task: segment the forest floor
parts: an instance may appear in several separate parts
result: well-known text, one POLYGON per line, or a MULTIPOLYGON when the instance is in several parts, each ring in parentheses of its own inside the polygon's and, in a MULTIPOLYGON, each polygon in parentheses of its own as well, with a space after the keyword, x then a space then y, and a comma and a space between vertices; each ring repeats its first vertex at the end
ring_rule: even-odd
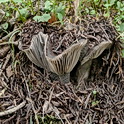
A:
MULTIPOLYGON (((4 1, 0 1, 3 10, 0 9, 0 14, 2 14, 0 21, 0 124, 71 124, 124 124, 124 59, 122 56, 122 41, 123 37, 124 23, 120 24, 121 21, 117 19, 123 20, 123 3, 115 0, 108 7, 108 2, 105 6, 101 5, 106 1, 97 1, 94 4, 85 2, 86 7, 82 8, 84 4, 83 1, 79 7, 81 11, 80 14, 84 13, 84 19, 82 16, 73 20, 74 13, 77 8, 72 5, 72 1, 60 4, 57 2, 52 5, 49 0, 45 3, 46 10, 45 11, 35 8, 38 3, 34 0, 34 3, 27 0, 28 2, 21 1, 21 3, 16 0, 9 1, 9 0, 4 1), (71 42, 79 40, 84 36, 88 41, 86 51, 91 51, 87 53, 84 48, 84 52, 87 56, 93 50, 92 49, 103 41, 111 41, 112 44, 110 48, 104 50, 99 57, 93 59, 88 79, 86 80, 81 80, 78 85, 74 76, 77 70, 76 68, 79 63, 79 61, 71 73, 71 79, 69 83, 62 83, 59 78, 51 72, 49 72, 44 69, 37 66, 31 62, 24 51, 24 49, 30 48, 32 37, 37 34, 41 32, 48 34, 51 45, 51 51, 57 56, 77 42, 71 42), (113 16, 108 20, 102 16, 98 17, 98 13, 92 13, 96 11, 100 12, 104 11, 107 12, 105 16, 113 16), (90 4, 94 6, 96 10, 91 9, 92 15, 89 15, 90 10, 86 10, 90 4), (76 26, 76 30, 66 30, 73 27, 67 23, 73 22, 73 26, 76 26), (116 23, 120 22, 114 27, 111 20, 115 16, 116 23), (52 10, 47 10, 52 8, 55 11, 54 15, 50 16, 52 10), (109 9, 114 8, 114 5, 117 10, 114 9, 110 15, 109 9), (65 19, 64 16, 63 11, 67 12, 65 19), (120 33, 115 28, 117 26, 119 27, 120 33), (23 50, 20 49, 19 44, 22 45, 23 50), (66 3, 68 7, 67 10, 65 8, 66 3), (114 14, 119 12, 121 15, 114 14), (83 36, 82 33, 79 29, 83 30, 83 36), (57 8, 60 9, 58 14, 57 8), (53 17, 56 13, 57 17, 53 17), (34 22, 38 19, 39 22, 34 22), (33 4, 35 9, 33 11, 33 4), (9 7, 10 4, 13 7, 9 7)), ((96 54, 99 54, 99 50, 96 54)))
POLYGON ((27 57, 24 52, 20 51, 17 46, 9 45, 5 45, 0 48, 1 53, 1 57, 0 62, 1 63, 0 70, 0 124, 26 124, 30 123, 30 124, 34 123, 45 124, 60 124, 58 123, 67 124, 123 124, 124 122, 124 72, 123 74, 124 66, 124 62, 122 58, 119 53, 121 48, 121 44, 119 40, 115 40, 117 41, 113 41, 113 46, 110 50, 106 50, 99 58, 93 60, 92 68, 89 76, 88 81, 81 82, 83 87, 79 88, 78 89, 74 83, 63 84, 59 80, 54 81, 50 79, 50 73, 49 73, 31 63, 27 57), (15 61, 13 64, 13 53, 15 57, 15 61), (98 62, 96 65, 96 60, 98 62), (13 47, 14 49, 14 54, 13 51, 13 47))

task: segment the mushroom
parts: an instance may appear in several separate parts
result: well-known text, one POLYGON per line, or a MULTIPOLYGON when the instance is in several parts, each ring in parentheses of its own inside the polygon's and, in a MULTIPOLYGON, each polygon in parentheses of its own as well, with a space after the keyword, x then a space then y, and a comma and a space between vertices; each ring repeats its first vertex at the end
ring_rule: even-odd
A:
POLYGON ((50 43, 47 41, 45 45, 45 55, 49 65, 50 70, 58 75, 59 75, 60 81, 63 83, 68 83, 70 80, 70 73, 77 63, 79 59, 82 48, 86 45, 87 41, 88 40, 84 39, 86 40, 82 39, 80 40, 75 44, 74 44, 60 54, 58 55, 57 56, 52 53, 52 51, 50 51, 50 43))
POLYGON ((25 52, 28 57, 30 60, 32 62, 36 65, 49 71, 50 70, 48 64, 48 63, 45 56, 44 51, 44 47, 46 42, 48 38, 48 35, 46 34, 42 34, 44 33, 40 32, 36 35, 34 35, 31 41, 31 45, 27 48, 27 46, 23 45, 20 41, 19 44, 19 49, 20 49, 25 52))
MULTIPOLYGON (((80 82, 85 79, 86 80, 88 78, 90 70, 92 64, 92 60, 98 57, 102 54, 104 50, 110 48, 112 44, 112 42, 110 41, 106 41, 102 42, 96 46, 88 52, 87 53, 83 58, 81 61, 81 63, 77 70, 76 74, 78 77, 78 82, 80 82)), ((82 52, 85 53, 85 51, 82 52)))

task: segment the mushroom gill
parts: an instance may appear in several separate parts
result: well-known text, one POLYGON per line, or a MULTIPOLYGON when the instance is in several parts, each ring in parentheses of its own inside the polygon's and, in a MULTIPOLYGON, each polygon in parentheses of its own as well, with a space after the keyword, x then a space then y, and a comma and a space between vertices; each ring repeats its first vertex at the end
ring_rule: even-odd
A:
POLYGON ((41 33, 43 32, 39 32, 38 34, 33 36, 31 42, 30 46, 28 47, 27 48, 24 44, 23 45, 21 41, 19 44, 19 49, 20 49, 25 52, 30 61, 34 63, 36 65, 49 71, 50 70, 48 64, 48 63, 45 56, 44 51, 44 47, 46 42, 48 38, 48 35, 46 34, 41 33))
POLYGON ((68 48, 60 54, 56 56, 54 55, 53 54, 51 50, 50 52, 50 43, 47 41, 45 45, 45 52, 46 58, 48 62, 50 70, 58 75, 59 75, 61 82, 66 83, 68 83, 70 80, 70 73, 77 63, 79 59, 82 48, 86 45, 87 41, 87 40, 82 39, 79 41, 75 44, 74 44, 68 48))

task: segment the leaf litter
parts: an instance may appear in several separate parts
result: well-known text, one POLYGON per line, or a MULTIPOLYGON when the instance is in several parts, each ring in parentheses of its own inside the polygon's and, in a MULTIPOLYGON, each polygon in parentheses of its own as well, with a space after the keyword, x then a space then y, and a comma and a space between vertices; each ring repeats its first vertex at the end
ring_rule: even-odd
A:
POLYGON ((90 22, 83 26, 83 30, 80 29, 82 25, 77 27, 81 30, 74 29, 70 31, 63 30, 56 27, 46 26, 46 24, 39 24, 32 22, 28 23, 23 29, 21 37, 23 42, 24 42, 24 46, 29 47, 32 36, 36 34, 40 31, 45 32, 49 34, 52 41, 56 46, 53 51, 57 49, 60 52, 59 55, 62 51, 62 45, 66 43, 67 47, 63 49, 66 50, 72 43, 69 42, 73 39, 75 40, 80 37, 84 37, 88 39, 89 43, 88 45, 90 49, 95 45, 105 40, 111 40, 113 43, 112 47, 104 52, 101 56, 94 60, 91 69, 90 76, 87 81, 81 82, 85 87, 77 87, 77 84, 67 83, 69 84, 62 84, 59 80, 55 81, 51 81, 50 77, 51 73, 49 73, 42 69, 37 67, 30 62, 24 53, 17 50, 15 58, 18 62, 14 68, 11 66, 12 57, 9 51, 8 54, 10 56, 9 60, 5 55, 4 60, 0 59, 1 66, 0 71, 0 107, 0 123, 4 124, 9 123, 28 123, 32 122, 41 123, 50 123, 51 120, 55 121, 56 124, 60 123, 65 124, 88 124, 86 123, 103 124, 107 123, 116 124, 123 124, 124 120, 124 71, 124 62, 120 55, 121 46, 121 42, 117 39, 116 40, 117 35, 115 30, 107 21, 103 20, 96 23, 96 22, 90 20, 90 22), (57 48, 60 42, 57 42, 58 37, 60 41, 64 38, 63 42, 58 49, 57 48), (10 69, 12 69, 14 73, 9 73, 10 69), (97 91, 94 96, 93 91, 97 91), (30 26, 34 25, 35 29, 30 26), (11 111, 6 114, 4 114, 8 111, 11 111), (81 34, 83 31, 83 36, 81 34), (77 35, 79 32, 79 37, 77 35), (70 35, 73 34, 73 36, 70 35))

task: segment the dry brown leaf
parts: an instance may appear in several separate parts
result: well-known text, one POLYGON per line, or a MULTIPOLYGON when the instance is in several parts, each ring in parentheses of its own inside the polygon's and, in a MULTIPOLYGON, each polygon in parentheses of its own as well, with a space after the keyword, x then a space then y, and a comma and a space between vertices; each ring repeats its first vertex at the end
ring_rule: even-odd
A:
POLYGON ((7 77, 9 78, 13 75, 13 71, 12 70, 11 65, 9 65, 6 70, 7 77))

